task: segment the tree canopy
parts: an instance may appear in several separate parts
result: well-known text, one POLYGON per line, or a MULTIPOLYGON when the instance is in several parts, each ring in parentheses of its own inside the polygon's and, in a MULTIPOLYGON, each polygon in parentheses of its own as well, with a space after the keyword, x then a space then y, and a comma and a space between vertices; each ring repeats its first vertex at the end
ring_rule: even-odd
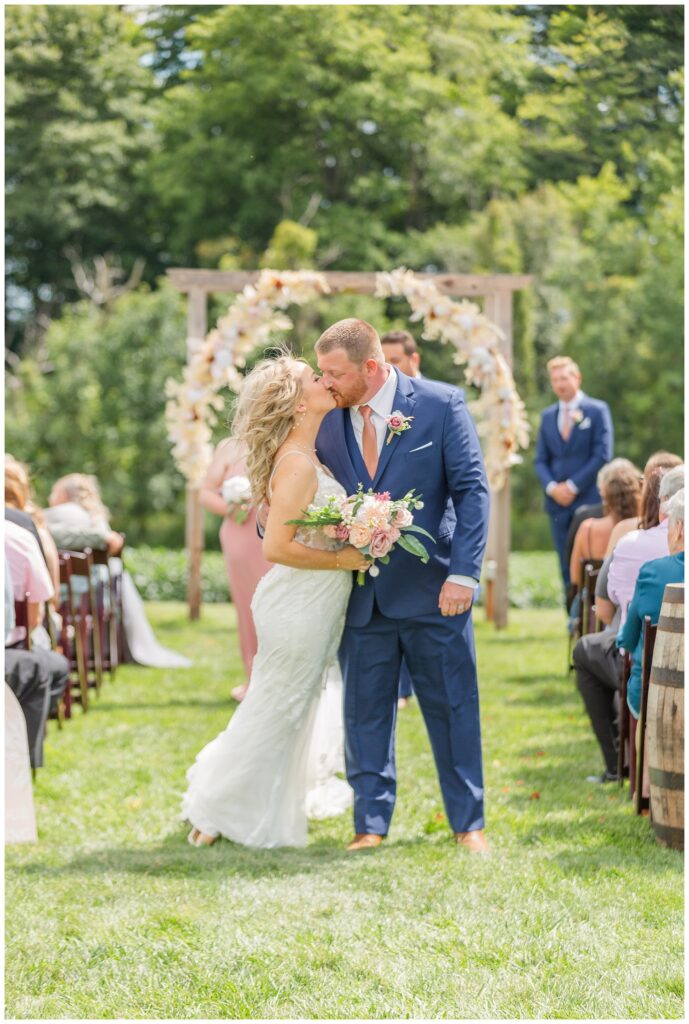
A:
MULTIPOLYGON (((71 388, 68 377, 47 370, 70 322, 79 338, 95 332, 89 352, 95 354, 112 316, 129 325, 120 358, 160 344, 113 308, 88 311, 75 279, 74 264, 108 254, 128 272, 137 258, 145 259, 143 302, 155 303, 161 273, 168 266, 252 267, 274 265, 375 271, 402 264, 418 270, 533 272, 536 286, 517 298, 515 330, 516 377, 534 418, 550 398, 543 368, 548 357, 565 350, 579 360, 590 391, 610 402, 617 426, 617 451, 641 462, 654 447, 682 449, 682 413, 683 8, 678 5, 581 5, 335 5, 10 6, 6 11, 7 253, 10 403, 19 402, 29 379, 56 393, 71 388)), ((530 543, 531 517, 541 502, 529 462, 515 477, 519 540, 530 543)), ((432 371, 459 379, 445 352, 421 343, 432 371)), ((404 322, 405 310, 391 303, 369 310, 380 324, 404 322)), ((163 492, 171 511, 180 500, 172 465, 163 492)), ((30 460, 38 453, 10 428, 10 441, 30 460)))

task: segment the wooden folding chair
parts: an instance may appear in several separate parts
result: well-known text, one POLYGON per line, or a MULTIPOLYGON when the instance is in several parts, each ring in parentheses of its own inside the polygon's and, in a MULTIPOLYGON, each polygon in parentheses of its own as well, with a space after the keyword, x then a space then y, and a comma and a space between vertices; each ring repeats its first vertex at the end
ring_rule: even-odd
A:
POLYGON ((124 624, 123 603, 124 544, 126 537, 125 533, 120 532, 123 542, 123 547, 119 556, 122 563, 122 571, 118 573, 111 570, 112 594, 112 610, 117 649, 117 663, 120 665, 133 661, 127 644, 124 624))
POLYGON ((595 591, 597 579, 602 565, 602 560, 588 559, 584 567, 584 584, 581 592, 582 610, 582 619, 581 632, 583 636, 597 631, 597 622, 595 612, 595 591))
POLYGON ((97 612, 97 621, 100 637, 103 670, 109 673, 112 681, 114 678, 118 663, 118 643, 116 614, 114 606, 114 596, 113 575, 110 568, 108 550, 92 550, 93 566, 104 566, 107 571, 107 584, 99 586, 95 584, 97 612))
POLYGON ((636 814, 641 814, 643 809, 649 808, 649 798, 643 796, 643 773, 645 758, 645 735, 649 688, 657 626, 652 624, 651 617, 647 615, 644 619, 641 676, 641 686, 640 713, 637 727, 638 737, 638 748, 634 796, 634 807, 636 814))
POLYGON ((70 551, 72 580, 80 576, 86 580, 85 589, 77 600, 75 594, 75 617, 83 638, 88 687, 95 687, 97 695, 102 687, 103 664, 97 613, 97 600, 92 579, 92 550, 88 548, 82 552, 70 551))
POLYGON ((86 623, 78 620, 76 612, 76 600, 72 586, 72 557, 69 552, 59 551, 60 582, 62 591, 59 610, 62 617, 62 628, 59 640, 70 667, 70 676, 69 683, 65 696, 65 718, 71 718, 71 706, 75 700, 80 703, 84 712, 88 711, 88 678, 86 662, 86 640, 85 635, 86 623))
POLYGON ((592 607, 595 596, 595 576, 592 591, 587 590, 587 572, 598 573, 603 563, 600 559, 585 559, 581 558, 579 568, 579 574, 577 582, 571 584, 568 596, 569 608, 576 595, 580 594, 580 600, 578 616, 568 631, 568 670, 572 671, 574 667, 572 656, 574 647, 583 634, 594 630, 585 628, 585 615, 592 607))
POLYGON ((29 651, 31 648, 31 642, 30 638, 28 609, 30 598, 29 593, 25 593, 24 599, 19 600, 15 599, 14 603, 15 617, 15 624, 17 628, 23 628, 24 635, 21 641, 22 649, 29 651))
POLYGON ((631 672, 631 655, 625 651, 623 661, 623 668, 620 692, 619 744, 618 749, 618 784, 621 789, 624 784, 624 772, 625 766, 631 759, 627 757, 627 753, 629 745, 630 717, 627 701, 627 690, 628 682, 631 672))

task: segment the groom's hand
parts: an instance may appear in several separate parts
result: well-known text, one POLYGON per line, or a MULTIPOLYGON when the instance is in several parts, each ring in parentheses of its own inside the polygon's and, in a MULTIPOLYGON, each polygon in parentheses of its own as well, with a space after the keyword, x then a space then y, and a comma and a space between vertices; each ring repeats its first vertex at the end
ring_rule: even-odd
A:
POLYGON ((446 581, 441 590, 438 605, 443 616, 452 616, 463 613, 471 608, 474 592, 472 588, 467 587, 448 581, 446 581))

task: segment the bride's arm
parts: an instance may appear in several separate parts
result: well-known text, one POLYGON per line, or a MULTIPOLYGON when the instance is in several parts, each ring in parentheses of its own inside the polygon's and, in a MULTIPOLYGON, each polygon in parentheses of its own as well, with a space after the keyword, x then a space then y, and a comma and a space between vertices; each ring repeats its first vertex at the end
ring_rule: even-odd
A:
POLYGON ((287 461, 279 467, 273 479, 271 502, 263 540, 263 554, 269 562, 305 569, 364 569, 368 564, 363 557, 355 548, 348 546, 337 552, 307 547, 294 539, 298 527, 287 524, 288 520, 301 518, 303 512, 313 499, 317 488, 317 479, 314 466, 304 458, 294 458, 287 461))

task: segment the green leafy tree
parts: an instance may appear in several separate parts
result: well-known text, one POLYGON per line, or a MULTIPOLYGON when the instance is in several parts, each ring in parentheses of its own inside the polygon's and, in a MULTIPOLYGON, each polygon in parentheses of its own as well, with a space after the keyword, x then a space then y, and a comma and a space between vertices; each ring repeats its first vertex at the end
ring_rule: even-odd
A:
POLYGON ((681 152, 683 37, 683 10, 681 6, 610 5, 606 7, 584 4, 523 9, 528 19, 538 15, 534 24, 535 55, 539 57, 531 77, 531 88, 519 107, 518 115, 528 129, 525 137, 526 155, 534 181, 573 179, 583 174, 596 174, 606 162, 612 161, 619 173, 642 179, 653 150, 681 152))
POLYGON ((148 190, 140 174, 144 159, 155 138, 150 106, 155 87, 151 73, 141 63, 143 46, 136 42, 134 21, 117 7, 18 5, 6 9, 5 65, 6 70, 7 264, 11 344, 18 346, 27 316, 54 315, 64 301, 73 301, 78 295, 70 267, 69 250, 86 259, 111 251, 131 266, 136 256, 144 256, 153 271, 163 238, 147 235, 148 190))
POLYGON ((7 450, 30 465, 35 476, 38 498, 44 502, 55 478, 69 472, 85 472, 97 475, 115 526, 126 531, 131 542, 154 538, 183 543, 181 510, 184 482, 173 465, 164 420, 166 377, 180 375, 185 358, 185 320, 182 296, 169 286, 163 284, 154 293, 145 288, 118 299, 109 313, 85 301, 66 309, 62 318, 53 322, 46 334, 43 365, 31 357, 22 360, 17 373, 8 378, 6 441, 7 450))

